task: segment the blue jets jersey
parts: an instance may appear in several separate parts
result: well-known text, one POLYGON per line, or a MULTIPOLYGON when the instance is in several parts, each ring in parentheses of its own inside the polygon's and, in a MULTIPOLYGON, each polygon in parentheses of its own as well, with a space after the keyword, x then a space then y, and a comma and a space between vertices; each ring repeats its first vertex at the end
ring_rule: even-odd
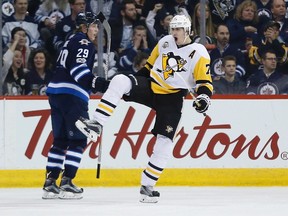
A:
POLYGON ((95 77, 92 73, 92 69, 95 57, 96 50, 94 45, 83 32, 78 32, 67 40, 61 50, 56 63, 56 70, 54 75, 46 91, 47 95, 52 94, 68 94, 76 96, 88 102, 91 89, 92 79, 95 77))

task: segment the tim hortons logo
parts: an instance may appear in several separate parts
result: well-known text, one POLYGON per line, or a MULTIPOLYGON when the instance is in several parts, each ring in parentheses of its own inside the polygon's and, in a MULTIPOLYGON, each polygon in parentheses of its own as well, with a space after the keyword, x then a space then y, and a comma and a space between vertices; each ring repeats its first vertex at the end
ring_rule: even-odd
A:
MULTIPOLYGON (((232 129, 230 124, 212 124, 212 119, 207 115, 203 120, 202 125, 196 126, 192 129, 197 133, 193 142, 191 143, 187 143, 189 132, 185 131, 183 127, 181 128, 176 137, 177 142, 175 144, 173 151, 174 157, 179 159, 184 157, 199 158, 204 155, 213 160, 221 159, 229 150, 229 154, 234 158, 238 158, 240 155, 247 154, 251 160, 256 160, 261 157, 263 157, 268 160, 275 160, 279 155, 279 149, 278 145, 279 135, 275 131, 267 141, 263 141, 258 135, 248 141, 244 134, 239 134, 239 136, 235 138, 230 137, 226 132, 232 129), (203 141, 209 131, 209 136, 216 130, 221 132, 213 134, 208 143, 203 141), (219 147, 221 147, 221 152, 219 152, 219 147), (202 148, 204 144, 206 148, 202 148)), ((152 150, 156 140, 154 136, 152 136, 149 129, 155 117, 155 112, 151 110, 146 119, 141 130, 139 131, 131 131, 129 127, 132 121, 136 111, 133 107, 129 107, 123 122, 119 128, 119 132, 114 134, 115 139, 110 151, 110 156, 116 158, 119 151, 124 142, 126 146, 128 141, 131 148, 131 158, 136 159, 142 145, 145 145, 144 140, 151 137, 146 146, 146 151, 149 156, 152 154, 152 150)), ((39 121, 33 133, 26 149, 25 156, 30 159, 32 158, 36 148, 39 143, 39 139, 50 117, 50 110, 39 110, 33 111, 23 112, 24 117, 28 118, 37 116, 40 117, 39 121)), ((89 142, 85 151, 89 151, 89 157, 94 158, 98 158, 97 149, 101 140, 101 136, 96 142, 89 142)), ((48 152, 52 144, 53 138, 52 132, 50 132, 47 138, 41 153, 42 155, 47 157, 48 152)))

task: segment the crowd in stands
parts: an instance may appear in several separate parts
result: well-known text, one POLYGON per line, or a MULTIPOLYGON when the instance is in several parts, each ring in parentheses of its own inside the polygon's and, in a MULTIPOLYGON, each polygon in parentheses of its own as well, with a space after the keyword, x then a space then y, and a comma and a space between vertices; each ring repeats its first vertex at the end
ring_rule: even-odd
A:
MULTIPOLYGON (((214 86, 214 94, 288 94, 288 0, 207 0, 205 7, 206 36, 204 44, 212 58, 210 67, 214 86)), ((57 55, 67 39, 72 36, 76 27, 74 20, 79 12, 90 11, 97 13, 99 9, 99 0, 2 0, 2 81, 3 95, 45 95, 45 90, 53 74, 57 55)), ((201 13, 199 0, 103 0, 103 7, 102 11, 111 26, 112 34, 111 52, 107 63, 106 33, 103 37, 103 62, 108 69, 108 79, 120 73, 126 74, 136 73, 145 63, 158 40, 169 33, 169 23, 175 14, 184 14, 192 20, 193 38, 194 42, 200 43, 200 19, 201 13)), ((98 74, 98 56, 96 54, 93 73, 98 74)), ((100 40, 96 39, 93 44, 97 47, 100 40)))

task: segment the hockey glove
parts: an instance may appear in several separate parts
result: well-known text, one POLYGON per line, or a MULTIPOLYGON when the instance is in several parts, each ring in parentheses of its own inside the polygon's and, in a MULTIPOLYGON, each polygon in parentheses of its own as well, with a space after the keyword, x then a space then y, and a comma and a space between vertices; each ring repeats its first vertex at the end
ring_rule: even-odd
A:
POLYGON ((110 81, 104 79, 104 78, 97 76, 93 78, 91 88, 92 88, 92 92, 95 93, 99 92, 104 93, 108 88, 110 81))
POLYGON ((197 112, 202 113, 203 113, 208 110, 209 106, 211 103, 210 104, 210 99, 208 95, 204 94, 199 94, 201 95, 198 95, 193 103, 193 106, 197 112))

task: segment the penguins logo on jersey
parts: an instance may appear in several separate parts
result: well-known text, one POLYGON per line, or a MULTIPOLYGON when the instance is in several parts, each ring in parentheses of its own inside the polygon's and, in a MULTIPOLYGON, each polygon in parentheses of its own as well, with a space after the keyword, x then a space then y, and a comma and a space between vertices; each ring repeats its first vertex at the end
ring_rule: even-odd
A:
POLYGON ((164 69, 163 72, 163 76, 165 80, 172 76, 172 77, 174 76, 174 72, 180 72, 185 71, 184 65, 188 62, 187 61, 179 56, 175 56, 174 53, 170 52, 166 54, 163 54, 162 57, 162 68, 164 69))

